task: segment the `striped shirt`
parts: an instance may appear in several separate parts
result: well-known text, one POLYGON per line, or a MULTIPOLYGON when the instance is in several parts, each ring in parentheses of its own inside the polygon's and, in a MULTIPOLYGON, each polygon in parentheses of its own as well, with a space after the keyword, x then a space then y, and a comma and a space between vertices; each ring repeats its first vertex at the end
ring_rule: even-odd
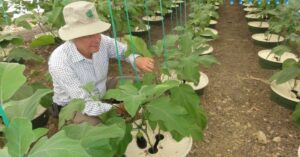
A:
MULTIPOLYGON (((92 59, 88 59, 81 55, 72 41, 67 41, 63 44, 56 48, 51 55, 48 63, 49 67, 49 71, 52 77, 53 81, 54 94, 53 98, 53 102, 54 102, 61 106, 65 106, 67 104, 73 99, 77 98, 81 98, 86 101, 85 106, 83 113, 84 113, 90 116, 97 116, 103 113, 108 111, 112 106, 109 104, 99 101, 93 101, 85 90, 83 90, 80 86, 87 84, 85 83, 93 82, 95 86, 95 93, 99 94, 103 96, 106 91, 106 85, 108 70, 109 62, 109 58, 117 58, 117 57, 114 39, 104 35, 101 35, 100 47, 99 51, 92 54, 92 59)), ((127 47, 123 43, 118 42, 118 48, 121 59, 133 64, 135 56, 131 55, 125 59, 124 55, 127 47)))

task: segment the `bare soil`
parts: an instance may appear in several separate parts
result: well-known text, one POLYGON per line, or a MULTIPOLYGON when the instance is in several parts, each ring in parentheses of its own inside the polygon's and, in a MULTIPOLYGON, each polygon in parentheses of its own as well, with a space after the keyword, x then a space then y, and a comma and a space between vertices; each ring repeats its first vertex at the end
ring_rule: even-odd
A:
POLYGON ((214 54, 222 64, 205 70, 210 80, 210 83, 201 99, 203 105, 208 117, 208 126, 205 134, 204 141, 194 142, 193 147, 188 157, 286 157, 296 157, 298 148, 300 144, 300 128, 295 127, 290 118, 292 111, 282 107, 270 100, 270 95, 271 91, 269 86, 268 79, 273 75, 274 71, 262 69, 258 63, 257 51, 264 49, 254 45, 251 39, 251 33, 249 32, 242 8, 236 4, 230 7, 229 2, 222 5, 219 10, 220 18, 216 27, 219 32, 219 39, 211 43, 214 48, 214 54), (257 135, 260 130, 266 137, 266 141, 259 141, 257 135))

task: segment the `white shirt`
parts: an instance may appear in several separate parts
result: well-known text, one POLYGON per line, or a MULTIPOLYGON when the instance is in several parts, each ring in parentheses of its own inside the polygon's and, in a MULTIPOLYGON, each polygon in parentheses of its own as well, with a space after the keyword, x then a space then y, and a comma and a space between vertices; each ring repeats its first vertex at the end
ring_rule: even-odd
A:
MULTIPOLYGON (((95 92, 101 95, 104 95, 106 91, 106 85, 109 62, 109 58, 117 58, 117 57, 114 39, 104 35, 101 35, 100 47, 99 51, 92 54, 92 59, 88 59, 81 55, 72 41, 67 41, 63 44, 56 48, 51 55, 48 63, 49 67, 49 71, 51 75, 53 80, 53 84, 54 92, 53 101, 59 105, 64 106, 68 104, 72 99, 77 98, 81 98, 86 101, 85 106, 83 112, 90 116, 97 116, 111 109, 112 105, 98 101, 93 101, 89 96, 87 92, 80 87, 81 86, 92 81, 95 85, 96 90, 95 92)), ((119 42, 118 43, 118 48, 121 59, 133 64, 135 56, 131 54, 126 60, 124 55, 127 48, 127 46, 119 42)))

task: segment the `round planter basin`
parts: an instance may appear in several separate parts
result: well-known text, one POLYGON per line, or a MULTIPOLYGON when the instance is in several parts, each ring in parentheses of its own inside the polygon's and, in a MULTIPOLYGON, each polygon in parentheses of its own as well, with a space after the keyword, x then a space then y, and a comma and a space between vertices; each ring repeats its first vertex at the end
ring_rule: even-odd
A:
POLYGON ((255 12, 259 11, 258 8, 251 7, 248 7, 243 9, 245 12, 255 12))
POLYGON ((177 0, 172 2, 172 3, 177 4, 181 4, 185 2, 181 0, 177 0))
POLYGON ((202 46, 197 47, 199 48, 209 46, 209 48, 200 54, 202 55, 206 55, 213 54, 211 53, 215 50, 214 49, 211 45, 206 44, 202 46))
POLYGON ((244 3, 243 6, 246 7, 251 7, 255 5, 248 3, 244 3))
POLYGON ((163 19, 163 17, 161 16, 144 16, 142 19, 143 21, 148 22, 151 24, 156 24, 160 23, 163 19))
MULTIPOLYGON (((172 14, 173 11, 170 9, 169 8, 167 13, 165 13, 165 16, 168 15, 172 14)), ((161 12, 160 11, 156 11, 155 14, 160 15, 161 15, 161 12)))
POLYGON ((262 33, 268 30, 269 26, 269 23, 268 22, 260 21, 250 21, 249 23, 248 21, 248 26, 251 32, 258 33, 262 33))
POLYGON ((205 28, 205 30, 208 30, 212 31, 213 34, 218 35, 218 31, 215 29, 209 28, 205 28))
MULTIPOLYGON (((299 145, 298 152, 298 157, 300 157, 300 147, 299 145)), ((300 14, 300 11, 299 12, 300 14)))
POLYGON ((209 25, 211 28, 215 28, 215 27, 218 22, 215 20, 210 20, 209 25))
POLYGON ((266 49, 258 52, 259 59, 260 64, 263 68, 272 69, 280 69, 282 65, 283 62, 288 59, 293 59, 297 61, 298 61, 298 59, 296 55, 292 53, 288 52, 285 52, 282 56, 278 56, 273 53, 271 53, 271 49, 266 49))
MULTIPOLYGON (((205 73, 201 72, 200 71, 200 76, 199 80, 200 80, 198 84, 196 85, 192 82, 185 82, 188 84, 200 95, 202 95, 204 92, 204 88, 208 85, 209 81, 208 77, 205 73)), ((175 73, 173 72, 171 72, 171 76, 169 76, 162 74, 161 78, 162 82, 166 81, 167 80, 177 80, 177 77, 175 73)))
POLYGON ((177 4, 170 4, 172 5, 167 8, 175 9, 179 7, 179 5, 177 4))
POLYGON ((281 84, 276 84, 275 81, 272 82, 270 86, 271 86, 272 93, 271 97, 273 101, 277 102, 278 104, 283 106, 289 109, 294 110, 297 103, 299 103, 300 101, 299 97, 300 93, 300 80, 297 80, 297 85, 293 90, 298 92, 296 95, 292 90, 293 86, 294 88, 295 79, 293 79, 281 84), (297 95, 298 93, 298 97, 297 99, 297 95))
MULTIPOLYGON (((173 139, 170 133, 166 132, 160 132, 164 137, 159 143, 157 147, 158 149, 157 153, 153 154, 149 154, 148 150, 150 147, 149 143, 148 143, 146 148, 142 149, 138 148, 135 138, 137 131, 132 131, 133 140, 129 144, 125 153, 126 157, 186 157, 187 155, 190 151, 192 146, 193 141, 192 138, 188 137, 184 138, 180 141, 178 142, 173 139)), ((155 142, 155 137, 158 133, 158 128, 153 131, 149 129, 147 132, 148 132, 151 143, 154 144, 155 142)), ((146 137, 145 134, 144 137, 146 137)))
POLYGON ((249 14, 245 15, 245 16, 248 21, 253 21, 262 19, 261 18, 261 16, 257 14, 249 14))
POLYGON ((284 37, 280 36, 276 34, 269 34, 267 35, 263 33, 256 33, 258 34, 253 34, 251 38, 253 39, 254 43, 263 47, 267 48, 271 48, 276 46, 284 41, 284 37))
POLYGON ((150 30, 151 27, 148 25, 144 26, 147 28, 145 29, 140 29, 138 26, 136 27, 132 30, 132 34, 137 35, 142 35, 146 33, 150 30))

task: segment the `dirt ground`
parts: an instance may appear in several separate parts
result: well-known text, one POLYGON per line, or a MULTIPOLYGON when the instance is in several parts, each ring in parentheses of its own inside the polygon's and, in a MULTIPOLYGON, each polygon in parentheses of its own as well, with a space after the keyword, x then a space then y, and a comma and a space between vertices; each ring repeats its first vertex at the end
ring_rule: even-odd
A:
MULTIPOLYGON (((219 33, 219 38, 210 44, 215 48, 213 53, 221 63, 209 69, 202 69, 208 76, 210 80, 209 85, 205 90, 204 94, 201 98, 202 105, 207 113, 208 119, 208 124, 203 141, 195 141, 188 157, 293 157, 297 156, 297 150, 300 144, 300 128, 295 127, 290 118, 292 111, 278 105, 270 100, 270 95, 271 91, 267 80, 270 78, 274 71, 262 69, 258 63, 257 51, 263 49, 253 44, 251 40, 251 34, 248 29, 245 17, 241 7, 236 5, 230 7, 229 3, 225 3, 219 8, 220 18, 216 27, 219 33), (259 133, 266 136, 266 140, 257 137, 259 133)), ((30 81, 43 80, 45 71, 47 71, 47 64, 34 64, 28 61, 26 73, 30 81), (31 71, 34 69, 38 73, 31 71)), ((151 36, 152 43, 161 38, 162 34, 161 25, 152 26, 151 36)), ((57 119, 50 118, 48 125, 50 131, 49 135, 55 133, 57 128, 57 119)), ((110 77, 118 75, 117 62, 112 59, 109 74, 110 77)), ((133 71, 129 64, 122 62, 124 75, 132 75, 133 71)), ((47 59, 54 47, 42 48, 39 53, 47 59)), ((166 33, 170 32, 171 21, 169 17, 166 22, 166 33)), ((173 17, 173 27, 176 22, 175 17, 173 17)), ((147 35, 143 37, 147 41, 147 35)))
POLYGON ((292 112, 270 100, 270 95, 271 91, 269 85, 266 81, 270 78, 274 71, 262 69, 258 63, 257 51, 264 49, 254 45, 251 39, 251 34, 248 30, 246 20, 241 6, 235 5, 230 7, 229 3, 224 3, 219 10, 220 18, 216 27, 219 32, 219 39, 211 43, 214 48, 214 54, 221 63, 221 65, 215 66, 205 71, 210 79, 209 85, 201 99, 202 103, 208 115, 208 127, 205 133, 204 141, 194 143, 193 147, 188 157, 296 157, 298 148, 300 144, 300 128, 296 128, 290 118, 292 112), (261 131, 266 137, 266 141, 260 141, 257 134, 261 131))

